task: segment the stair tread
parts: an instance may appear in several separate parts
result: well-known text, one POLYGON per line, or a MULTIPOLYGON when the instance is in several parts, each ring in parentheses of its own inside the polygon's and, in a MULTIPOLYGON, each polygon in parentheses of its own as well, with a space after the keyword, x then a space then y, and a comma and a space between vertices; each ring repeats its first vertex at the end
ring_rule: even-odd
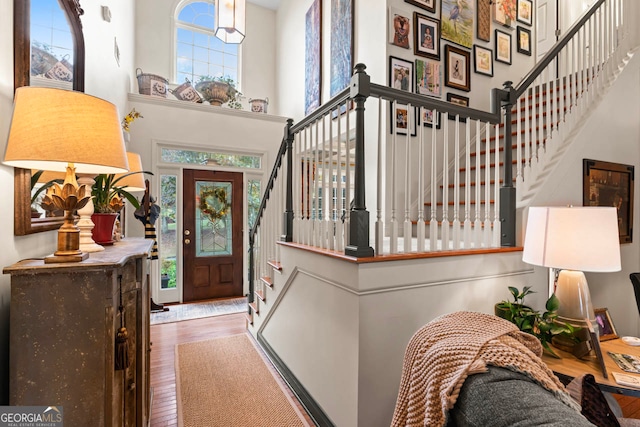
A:
POLYGON ((263 291, 261 290, 255 290, 254 292, 262 302, 266 301, 266 297, 263 291))
POLYGON ((251 314, 247 313, 245 313, 245 318, 247 322, 251 325, 253 325, 253 316, 251 314))
POLYGON ((273 268, 278 271, 282 271, 282 266, 280 262, 279 261, 271 260, 270 260, 266 262, 269 265, 273 268))
POLYGON ((258 305, 256 301, 255 301, 248 304, 251 309, 252 309, 253 313, 258 314, 259 314, 259 310, 258 305))
POLYGON ((260 279, 261 281, 265 283, 268 287, 273 288, 273 282, 271 278, 272 277, 266 276, 262 276, 260 279))

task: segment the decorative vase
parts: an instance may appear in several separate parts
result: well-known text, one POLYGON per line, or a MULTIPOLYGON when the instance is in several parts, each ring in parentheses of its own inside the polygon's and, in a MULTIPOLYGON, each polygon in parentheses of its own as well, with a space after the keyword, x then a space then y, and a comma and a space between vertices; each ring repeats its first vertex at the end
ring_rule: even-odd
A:
POLYGON ((111 245, 114 243, 113 236, 115 222, 118 215, 117 213, 94 213, 91 218, 95 226, 92 231, 92 237, 95 242, 100 245, 111 245))
POLYGON ((228 101, 229 97, 228 92, 230 87, 228 83, 215 81, 203 81, 197 83, 195 87, 197 91, 201 93, 203 98, 207 101, 214 106, 220 106, 228 101))

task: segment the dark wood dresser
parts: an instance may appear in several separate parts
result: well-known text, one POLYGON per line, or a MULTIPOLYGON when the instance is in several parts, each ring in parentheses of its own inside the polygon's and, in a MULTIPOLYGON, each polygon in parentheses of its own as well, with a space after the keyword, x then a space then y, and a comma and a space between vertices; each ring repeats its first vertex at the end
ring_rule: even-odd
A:
POLYGON ((10 405, 62 406, 65 426, 147 426, 150 411, 149 360, 149 312, 148 255, 153 241, 146 239, 127 238, 109 247, 103 252, 91 253, 88 259, 79 263, 46 264, 41 260, 23 260, 2 270, 11 277, 10 334, 10 405), (128 332, 129 368, 115 370, 116 335, 122 321, 128 332), (124 308, 122 317, 119 310, 120 297, 124 308))

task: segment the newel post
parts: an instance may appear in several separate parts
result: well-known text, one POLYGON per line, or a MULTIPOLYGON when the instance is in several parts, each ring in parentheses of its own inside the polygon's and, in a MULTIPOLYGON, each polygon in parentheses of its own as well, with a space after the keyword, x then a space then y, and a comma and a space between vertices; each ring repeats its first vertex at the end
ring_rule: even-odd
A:
POLYGON ((509 95, 501 101, 504 109, 504 173, 503 184, 500 190, 500 202, 499 211, 501 226, 500 245, 504 247, 514 247, 516 244, 516 189, 513 185, 513 169, 512 146, 512 107, 515 101, 514 91, 511 80, 504 83, 504 91, 509 95))
POLYGON ((345 249, 345 254, 349 256, 360 257, 374 256, 374 251, 369 242, 370 231, 369 226, 370 213, 366 210, 365 181, 365 143, 364 124, 365 102, 370 93, 370 77, 365 72, 366 66, 360 63, 355 66, 355 71, 350 83, 350 96, 354 99, 356 120, 355 129, 355 156, 354 179, 354 203, 350 213, 350 223, 348 244, 345 249))
POLYGON ((285 133, 284 137, 286 142, 286 164, 287 174, 286 178, 285 211, 283 215, 283 233, 281 237, 281 241, 288 242, 293 242, 293 220, 294 218, 293 205, 293 135, 291 129, 293 123, 293 119, 288 119, 285 128, 285 133))

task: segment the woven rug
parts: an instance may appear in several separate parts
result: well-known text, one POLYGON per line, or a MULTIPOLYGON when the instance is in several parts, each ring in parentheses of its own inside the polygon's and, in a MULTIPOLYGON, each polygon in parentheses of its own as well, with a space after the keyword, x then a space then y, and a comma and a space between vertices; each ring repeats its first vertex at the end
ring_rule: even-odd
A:
POLYGON ((247 298, 244 297, 219 300, 173 305, 167 305, 169 311, 157 312, 151 313, 150 322, 151 325, 175 322, 227 314, 241 313, 247 310, 247 298))
POLYGON ((186 427, 212 427, 216 426, 235 427, 277 427, 309 426, 301 416, 297 407, 281 388, 255 347, 253 341, 245 333, 228 337, 176 345, 175 358, 178 425, 186 427))

